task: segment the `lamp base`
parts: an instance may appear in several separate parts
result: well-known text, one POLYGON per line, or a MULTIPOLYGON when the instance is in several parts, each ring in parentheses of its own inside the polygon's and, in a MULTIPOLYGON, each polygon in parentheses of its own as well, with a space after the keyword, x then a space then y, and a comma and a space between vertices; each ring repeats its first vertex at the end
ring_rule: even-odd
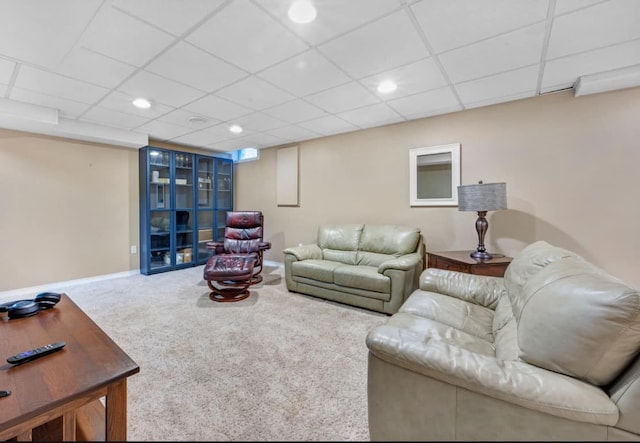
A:
POLYGON ((492 254, 489 253, 485 251, 479 251, 477 250, 470 253, 471 257, 477 260, 489 260, 493 258, 492 254))

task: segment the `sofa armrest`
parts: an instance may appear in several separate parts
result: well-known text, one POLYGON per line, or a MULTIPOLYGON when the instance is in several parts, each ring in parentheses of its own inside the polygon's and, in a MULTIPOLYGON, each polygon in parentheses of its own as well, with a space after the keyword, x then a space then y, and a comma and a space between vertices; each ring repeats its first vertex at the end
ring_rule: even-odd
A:
POLYGON ((472 352, 468 350, 440 340, 434 339, 425 340, 408 329, 390 325, 382 325, 371 330, 366 337, 366 345, 375 356, 389 363, 452 385, 508 402, 533 410, 577 421, 613 426, 617 423, 619 416, 618 408, 603 390, 595 386, 571 377, 518 361, 499 360, 494 357, 472 352))
POLYGON ((318 259, 322 259, 322 251, 320 247, 315 244, 308 244, 294 247, 290 247, 283 250, 283 254, 294 256, 296 260, 318 259))
POLYGON ((420 255, 416 253, 412 253, 410 254, 405 254, 405 255, 382 262, 378 267, 378 272, 383 273, 389 269, 393 269, 405 271, 415 268, 419 263, 421 259, 420 255))
POLYGON ((426 268, 420 276, 419 288, 425 291, 436 292, 461 299, 465 301, 493 309, 495 308, 502 294, 506 291, 503 278, 471 274, 434 268, 426 268))

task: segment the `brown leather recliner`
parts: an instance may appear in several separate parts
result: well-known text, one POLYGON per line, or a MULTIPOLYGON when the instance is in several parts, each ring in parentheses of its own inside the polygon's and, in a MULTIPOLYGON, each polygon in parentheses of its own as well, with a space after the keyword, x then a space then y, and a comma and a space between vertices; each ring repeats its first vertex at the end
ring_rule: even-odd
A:
POLYGON ((203 276, 212 292, 209 297, 216 301, 238 301, 249 297, 249 286, 262 281, 261 273, 263 269, 263 252, 271 248, 271 243, 264 240, 264 218, 261 211, 228 211, 226 216, 224 240, 208 242, 207 249, 214 251, 214 255, 207 261, 203 272, 203 276))

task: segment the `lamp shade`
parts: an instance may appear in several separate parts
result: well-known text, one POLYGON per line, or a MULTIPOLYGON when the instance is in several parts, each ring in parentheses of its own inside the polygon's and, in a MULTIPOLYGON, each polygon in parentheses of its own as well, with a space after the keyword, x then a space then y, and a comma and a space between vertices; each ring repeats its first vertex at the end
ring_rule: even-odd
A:
POLYGON ((481 182, 477 184, 458 186, 458 211, 490 211, 507 209, 506 194, 506 183, 488 183, 484 184, 481 182))

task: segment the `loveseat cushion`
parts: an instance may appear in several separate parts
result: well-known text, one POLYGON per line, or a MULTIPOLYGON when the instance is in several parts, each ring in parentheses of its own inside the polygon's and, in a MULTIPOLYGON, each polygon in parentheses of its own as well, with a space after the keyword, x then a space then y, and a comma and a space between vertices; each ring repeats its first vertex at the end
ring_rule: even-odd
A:
POLYGON ((364 290, 385 293, 390 293, 391 279, 388 277, 378 272, 376 267, 357 265, 343 265, 335 267, 333 274, 334 283, 338 285, 346 287, 359 288, 364 290))
POLYGON ((298 261, 291 263, 292 270, 292 274, 298 277, 302 277, 329 283, 333 283, 333 273, 336 267, 342 265, 338 262, 323 260, 308 259, 310 260, 298 261))
MULTIPOLYGON (((560 251, 561 257, 547 263, 534 274, 530 274, 515 297, 509 293, 514 315, 517 321, 517 336, 521 359, 537 366, 568 375, 602 386, 613 380, 630 362, 640 348, 640 295, 638 291, 572 253, 563 253, 556 247, 537 245, 535 253, 524 250, 526 257, 539 259, 545 256, 545 247, 549 255, 557 258, 560 251)), ((509 275, 514 278, 514 271, 509 275)), ((505 282, 509 291, 509 283, 505 282)))
POLYGON ((364 226, 363 224, 351 224, 331 225, 325 224, 318 227, 317 245, 323 250, 323 259, 349 264, 356 264, 356 255, 361 236, 364 226))
MULTIPOLYGON (((415 252, 419 241, 421 233, 420 229, 416 228, 394 225, 366 225, 362 231, 358 249, 362 252, 368 252, 391 256, 385 259, 397 257, 415 252)), ((379 263, 370 263, 373 265, 379 265, 379 263)))
POLYGON ((489 343, 493 342, 493 326, 494 310, 439 293, 415 290, 400 308, 399 312, 423 318, 427 318, 470 335, 476 336, 489 343))

